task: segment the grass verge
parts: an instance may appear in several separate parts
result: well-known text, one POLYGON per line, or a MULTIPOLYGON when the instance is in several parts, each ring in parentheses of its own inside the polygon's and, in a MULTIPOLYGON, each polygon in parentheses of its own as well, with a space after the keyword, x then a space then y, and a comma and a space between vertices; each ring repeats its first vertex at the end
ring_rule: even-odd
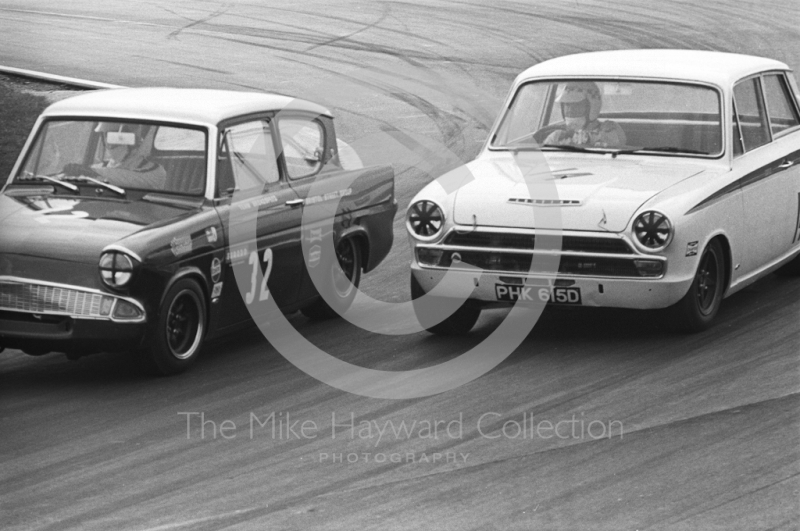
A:
POLYGON ((34 123, 41 112, 52 102, 84 91, 59 84, 51 84, 15 76, 0 74, 0 178, 4 184, 12 168, 34 123))

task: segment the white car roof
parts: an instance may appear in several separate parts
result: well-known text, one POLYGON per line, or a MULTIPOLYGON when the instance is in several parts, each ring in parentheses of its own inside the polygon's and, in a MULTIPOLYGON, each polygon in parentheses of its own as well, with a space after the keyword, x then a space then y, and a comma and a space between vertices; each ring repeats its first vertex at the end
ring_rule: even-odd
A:
POLYGON ((539 77, 643 77, 705 82, 723 87, 730 86, 739 79, 766 70, 789 70, 788 65, 775 60, 753 56, 709 51, 651 49, 647 50, 626 50, 593 52, 570 55, 548 60, 527 69, 517 77, 516 83, 539 77))
POLYGON ((323 107, 307 101, 277 94, 203 89, 161 88, 129 88, 92 91, 54 103, 45 110, 44 114, 48 116, 88 116, 144 119, 214 125, 226 119, 250 113, 288 109, 306 111, 322 115, 331 116, 330 111, 323 107))

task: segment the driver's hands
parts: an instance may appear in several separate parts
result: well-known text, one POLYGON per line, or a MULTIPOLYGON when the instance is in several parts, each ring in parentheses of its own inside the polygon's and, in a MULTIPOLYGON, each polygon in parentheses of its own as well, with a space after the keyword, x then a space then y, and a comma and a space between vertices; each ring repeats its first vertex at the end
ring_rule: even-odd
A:
POLYGON ((572 138, 575 145, 586 145, 591 143, 591 138, 588 132, 583 130, 581 130, 574 133, 572 138))
POLYGON ((82 164, 76 163, 69 163, 64 166, 62 171, 65 176, 70 176, 75 177, 79 176, 96 177, 94 178, 101 176, 91 168, 82 164))

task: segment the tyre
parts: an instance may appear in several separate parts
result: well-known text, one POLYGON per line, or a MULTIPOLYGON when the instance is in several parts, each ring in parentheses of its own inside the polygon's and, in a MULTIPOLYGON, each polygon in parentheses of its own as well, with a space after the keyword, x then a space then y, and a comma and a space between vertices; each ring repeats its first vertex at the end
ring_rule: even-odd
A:
MULTIPOLYGON (((426 330, 434 334, 449 336, 466 334, 471 330, 477 321, 481 313, 481 309, 470 304, 468 300, 463 305, 448 317, 437 324, 429 327, 423 324, 426 330)), ((410 284, 412 301, 418 299, 423 296, 425 292, 412 273, 410 279, 410 284)))
POLYGON ((776 273, 781 276, 800 276, 800 255, 799 255, 793 259, 789 262, 777 270, 776 273))
POLYGON ((344 238, 336 245, 336 262, 332 261, 326 267, 328 271, 325 276, 324 285, 319 289, 325 289, 327 298, 331 301, 330 305, 321 295, 312 305, 300 310, 306 317, 317 320, 337 318, 349 308, 356 294, 360 281, 362 269, 362 259, 360 247, 354 238, 344 238))
POLYGON ((721 244, 716 240, 712 240, 702 253, 694 279, 686 295, 673 307, 680 328, 688 332, 698 332, 708 329, 711 325, 719 310, 725 289, 725 282, 726 260, 721 244))
POLYGON ((207 310, 204 293, 196 281, 189 279, 181 279, 174 283, 168 291, 149 331, 145 347, 137 353, 139 362, 148 373, 165 376, 181 373, 195 363, 200 351, 206 331, 207 310))

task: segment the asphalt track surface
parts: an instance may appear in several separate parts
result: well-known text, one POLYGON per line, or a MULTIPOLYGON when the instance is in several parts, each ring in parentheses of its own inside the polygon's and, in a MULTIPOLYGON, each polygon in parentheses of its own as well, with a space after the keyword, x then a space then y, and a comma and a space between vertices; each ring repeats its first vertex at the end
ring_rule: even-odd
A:
MULTIPOLYGON (((256 330, 210 345, 193 371, 177 378, 143 379, 124 356, 98 355, 72 363, 57 354, 34 359, 12 350, 0 354, 0 527, 6 529, 504 529, 795 529, 799 527, 800 280, 771 276, 725 301, 716 326, 704 334, 686 336, 673 332, 660 314, 613 311, 547 312, 521 347, 492 372, 458 389, 429 398, 393 401, 364 398, 330 388, 295 369, 256 330), (548 431, 518 435, 510 421, 561 424, 560 438, 548 431), (274 412, 279 431, 259 426, 274 412), (424 430, 424 422, 438 423, 437 438, 424 430), (403 421, 414 430, 392 433, 403 421), (316 430, 299 431, 303 422, 312 422, 316 430), (581 430, 595 420, 593 436, 581 430), (370 422, 373 437, 359 430, 370 422), (236 427, 219 432, 226 419, 236 427), (376 427, 390 426, 379 439, 376 427)), ((774 57, 800 71, 800 5, 789 0, 766 7, 756 2, 501 2, 488 7, 477 2, 119 2, 4 1, 0 7, 0 64, 130 86, 162 85, 278 91, 322 102, 334 110, 340 134, 367 163, 394 163, 401 206, 433 176, 475 156, 515 74, 545 58, 581 51, 645 47, 713 49, 774 57)), ((297 315, 290 321, 316 345, 351 363, 390 371, 429 366, 454 357, 489 335, 506 314, 488 312, 470 337, 448 340, 422 334, 379 336, 336 322, 312 323, 297 315)), ((385 301, 408 300, 408 247, 399 215, 393 255, 363 283, 366 292, 385 301)))

